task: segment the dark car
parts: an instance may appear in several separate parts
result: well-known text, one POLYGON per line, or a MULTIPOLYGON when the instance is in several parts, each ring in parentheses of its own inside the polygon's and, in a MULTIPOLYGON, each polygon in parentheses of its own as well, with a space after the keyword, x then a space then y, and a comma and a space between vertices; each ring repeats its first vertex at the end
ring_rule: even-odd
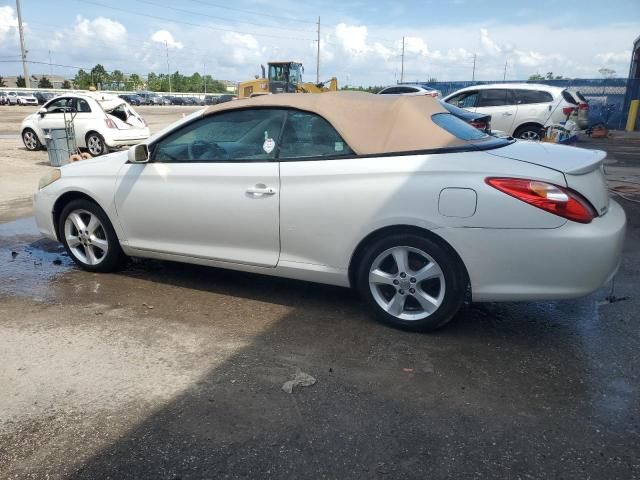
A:
POLYGON ((143 103, 141 98, 140 97, 136 95, 126 94, 120 94, 122 95, 118 95, 118 97, 124 100, 131 105, 139 106, 143 103))
POLYGON ((32 95, 37 99, 39 105, 43 105, 50 100, 56 96, 52 93, 46 92, 36 92, 32 95))
POLYGON ((173 96, 171 97, 167 97, 170 99, 171 105, 185 105, 185 102, 184 97, 177 96, 173 96))
POLYGON ((230 101, 234 99, 234 96, 229 94, 219 95, 217 103, 222 103, 230 101))
POLYGON ((457 107, 441 100, 440 103, 448 112, 466 122, 472 126, 488 134, 491 134, 491 115, 476 113, 457 107))

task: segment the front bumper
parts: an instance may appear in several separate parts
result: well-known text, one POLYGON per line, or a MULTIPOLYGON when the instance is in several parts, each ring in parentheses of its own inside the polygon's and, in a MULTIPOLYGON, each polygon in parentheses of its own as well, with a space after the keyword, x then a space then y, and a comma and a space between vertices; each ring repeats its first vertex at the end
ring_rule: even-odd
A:
POLYGON ((614 276, 618 269, 626 231, 626 216, 621 206, 611 199, 609 210, 604 216, 596 218, 589 224, 581 224, 569 221, 559 228, 549 229, 520 229, 444 228, 436 231, 458 252, 468 271, 471 283, 473 301, 505 301, 576 298, 590 294, 604 285, 614 276))
POLYGON ((53 212, 55 201, 57 197, 47 193, 47 187, 34 193, 33 198, 33 211, 38 229, 45 237, 58 242, 56 231, 53 221, 53 212))

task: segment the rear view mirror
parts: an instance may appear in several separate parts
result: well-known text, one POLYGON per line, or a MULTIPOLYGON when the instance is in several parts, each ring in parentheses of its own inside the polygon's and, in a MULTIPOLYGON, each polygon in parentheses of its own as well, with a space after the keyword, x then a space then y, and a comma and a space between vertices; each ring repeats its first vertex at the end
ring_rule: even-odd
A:
POLYGON ((148 148, 146 144, 139 144, 133 146, 129 148, 128 153, 128 161, 131 163, 147 163, 149 160, 149 155, 148 148))

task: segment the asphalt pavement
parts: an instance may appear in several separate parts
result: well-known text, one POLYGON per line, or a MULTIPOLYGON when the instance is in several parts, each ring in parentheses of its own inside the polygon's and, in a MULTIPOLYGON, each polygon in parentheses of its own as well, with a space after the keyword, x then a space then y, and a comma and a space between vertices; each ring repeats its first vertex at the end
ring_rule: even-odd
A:
POLYGON ((629 225, 621 269, 612 292, 609 286, 588 297, 572 301, 476 304, 464 309, 449 326, 433 334, 408 333, 382 326, 367 315, 356 295, 346 289, 169 262, 136 261, 119 274, 89 274, 74 267, 59 245, 41 238, 31 217, 0 223, 0 478, 141 479, 291 478, 614 479, 640 478, 640 366, 639 343, 640 205, 619 198, 628 216, 629 225), (299 371, 315 377, 315 384, 284 393, 281 386, 299 371))

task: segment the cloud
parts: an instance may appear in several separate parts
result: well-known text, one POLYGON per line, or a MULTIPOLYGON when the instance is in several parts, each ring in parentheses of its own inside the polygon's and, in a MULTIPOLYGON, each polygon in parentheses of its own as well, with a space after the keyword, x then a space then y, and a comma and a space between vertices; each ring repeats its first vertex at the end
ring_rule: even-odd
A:
POLYGON ((172 33, 166 30, 158 30, 152 34, 150 38, 152 42, 163 44, 165 44, 170 48, 182 49, 184 45, 180 42, 176 41, 172 33))
POLYGON ((18 25, 18 21, 16 16, 14 16, 14 11, 12 7, 8 6, 2 6, 0 9, 0 42, 4 43, 6 39, 16 32, 18 25))
POLYGON ((631 56, 631 51, 613 52, 608 52, 596 54, 595 57, 597 59, 603 64, 615 64, 626 63, 630 62, 631 56))
POLYGON ((344 51, 351 55, 357 56, 365 54, 371 51, 372 47, 367 44, 368 30, 366 26, 358 26, 348 25, 344 23, 341 23, 335 26, 335 35, 344 51))
POLYGON ((480 41, 485 53, 489 55, 494 56, 501 54, 503 49, 493 40, 489 36, 489 31, 485 28, 480 28, 480 41))

